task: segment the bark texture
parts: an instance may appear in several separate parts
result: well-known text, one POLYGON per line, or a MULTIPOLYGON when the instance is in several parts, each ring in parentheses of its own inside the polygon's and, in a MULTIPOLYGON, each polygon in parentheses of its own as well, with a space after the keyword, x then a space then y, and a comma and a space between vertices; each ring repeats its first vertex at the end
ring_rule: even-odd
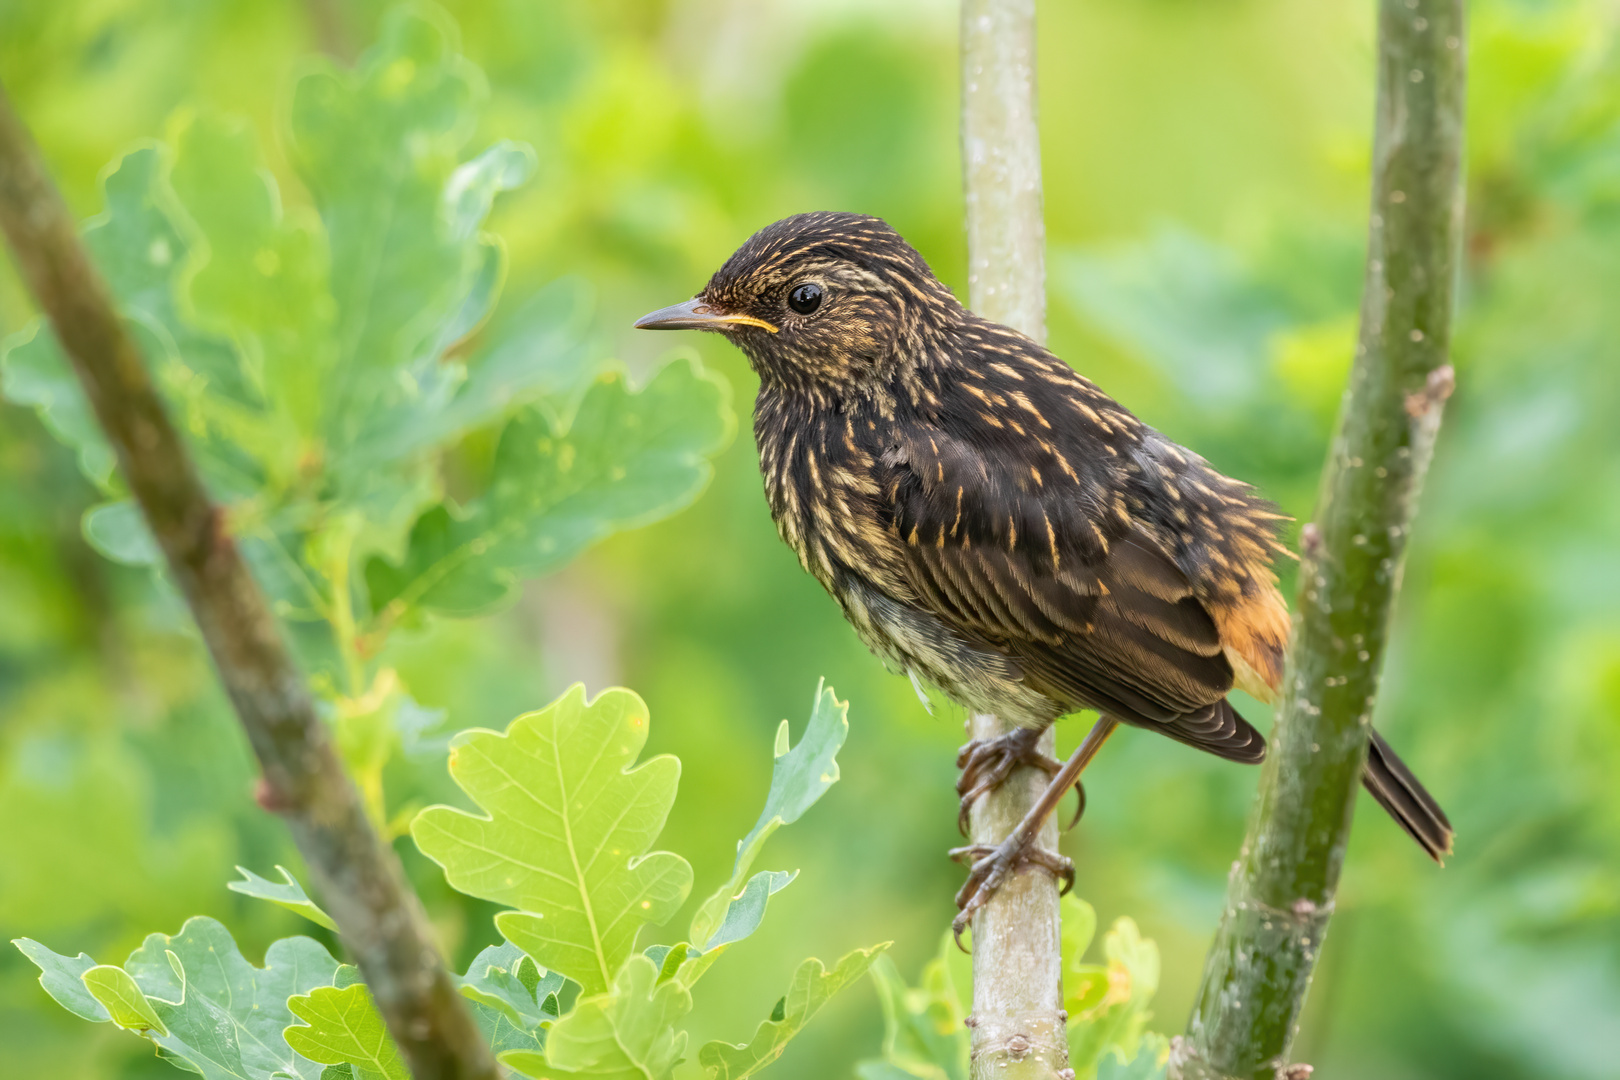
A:
MULTIPOLYGON (((1045 341, 1044 221, 1035 88, 1034 0, 964 0, 961 10, 962 142, 969 264, 969 307, 979 314, 1045 341)), ((1062 1002, 1059 896, 1056 880, 1042 869, 1016 873, 974 917, 971 1074, 974 1080, 1070 1077, 1062 1002)), ((971 815, 971 839, 976 844, 997 845, 1008 836, 1042 793, 1049 778, 1041 770, 1019 767, 1002 787, 980 799, 971 815)), ((969 738, 994 738, 1008 732, 1009 726, 994 716, 981 714, 968 719, 969 738)), ((1057 850, 1058 828, 1050 819, 1038 837, 1041 846, 1057 850)), ((1038 747, 1044 754, 1055 755, 1055 733, 1048 729, 1038 747)))
POLYGON ((265 601, 231 538, 222 510, 210 500, 101 278, 79 238, 77 224, 52 183, 34 142, 0 90, 0 222, 26 284, 49 319, 118 458, 120 469, 165 556, 172 580, 185 598, 263 771, 257 800, 284 818, 323 898, 417 1080, 494 1080, 496 1064, 446 971, 420 903, 406 884, 398 859, 373 831, 357 790, 345 772, 265 601))
POLYGON ((1231 878, 1227 904, 1186 1035, 1173 1047, 1171 1076, 1260 1079, 1308 1074, 1308 1068, 1285 1063, 1333 907, 1408 536, 1453 375, 1448 356, 1463 218, 1462 152, 1465 72, 1464 8, 1461 0, 1381 0, 1371 218, 1359 341, 1313 524, 1305 525, 1289 665, 1253 820, 1231 878))

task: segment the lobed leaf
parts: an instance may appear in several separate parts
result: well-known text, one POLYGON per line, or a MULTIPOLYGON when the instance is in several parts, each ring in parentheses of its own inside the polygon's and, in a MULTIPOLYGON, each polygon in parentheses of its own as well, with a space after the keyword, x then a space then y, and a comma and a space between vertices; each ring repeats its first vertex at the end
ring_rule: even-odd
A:
POLYGON ((51 435, 76 452, 80 471, 101 489, 109 487, 116 460, 49 325, 38 321, 7 339, 0 361, 0 392, 12 403, 33 408, 51 435))
POLYGON ((446 503, 427 512, 414 525, 402 563, 372 559, 365 574, 373 610, 399 615, 414 608, 464 615, 484 611, 509 598, 518 579, 551 571, 611 532, 648 523, 689 504, 705 487, 713 471, 708 459, 730 438, 731 421, 724 384, 692 361, 667 364, 641 390, 633 390, 618 372, 599 375, 566 425, 558 423, 537 407, 521 411, 508 425, 498 444, 489 491, 462 511, 446 503))
POLYGON ((41 969, 41 984, 58 1003, 81 1017, 102 1022, 113 1021, 137 1031, 156 1045, 161 1056, 210 1080, 271 1080, 272 1076, 317 1080, 321 1071, 315 1062, 292 1049, 281 1034, 292 1018, 287 999, 333 985, 340 966, 320 944, 306 937, 277 940, 267 951, 262 969, 245 960, 225 926, 201 915, 188 920, 177 935, 151 934, 121 967, 97 966, 88 956, 64 957, 23 938, 15 944, 41 969))
POLYGON ((1103 1001, 1110 988, 1108 970, 1104 965, 1086 964, 1083 959, 1095 936, 1097 921, 1094 907, 1070 893, 1061 898, 1061 946, 1063 957, 1064 1010, 1077 1022, 1103 1001))
POLYGON ((558 996, 565 984, 564 977, 555 972, 541 970, 529 956, 509 941, 483 949, 470 965, 467 974, 455 980, 462 994, 475 1002, 501 1013, 516 1029, 533 1032, 559 1016, 558 996))
POLYGON ((658 981, 658 969, 651 959, 640 955, 631 957, 619 971, 609 992, 585 998, 549 1030, 544 1055, 514 1051, 501 1055, 502 1063, 532 1075, 548 1077, 588 1076, 595 1080, 663 1080, 670 1076, 686 1045, 686 1034, 675 1030, 674 1025, 692 1009, 690 991, 678 980, 658 981))
POLYGON ((638 696, 624 689, 607 690, 589 703, 578 684, 548 707, 515 720, 504 733, 475 730, 462 733, 454 742, 450 762, 452 778, 485 813, 485 817, 442 806, 422 810, 411 826, 418 848, 443 867, 449 884, 460 891, 519 909, 496 916, 502 934, 544 966, 579 983, 587 996, 605 993, 632 950, 641 926, 665 922, 685 899, 691 884, 691 866, 672 852, 645 853, 664 826, 679 778, 679 760, 666 755, 633 765, 647 737, 648 713, 638 696))
MULTIPOLYGON (((1070 1061, 1080 1079, 1099 1075, 1099 1069, 1110 1060, 1122 1065, 1134 1063, 1146 1046, 1155 1054, 1157 1044, 1144 1041, 1146 1021, 1152 1016, 1148 1008, 1158 987, 1160 963, 1155 942, 1142 937, 1134 921, 1122 916, 1104 937, 1105 966, 1102 971, 1100 996, 1094 988, 1075 1002, 1078 1010, 1071 1010, 1069 1027, 1070 1061)), ((1078 955, 1068 955, 1066 977, 1074 985, 1088 979, 1097 985, 1095 970, 1079 963, 1078 955)))
POLYGON ((788 720, 782 720, 777 732, 771 784, 763 810, 749 834, 740 843, 731 878, 702 904, 693 919, 689 938, 706 952, 746 936, 759 926, 768 897, 793 880, 791 876, 757 874, 752 880, 746 877, 765 841, 781 826, 798 820, 840 777, 836 756, 848 737, 848 702, 840 702, 823 681, 818 687, 801 742, 790 748, 788 720))
MULTIPOLYGON (((388 20, 381 42, 350 73, 327 66, 298 81, 290 114, 293 156, 318 212, 288 212, 248 124, 205 111, 181 110, 168 125, 172 146, 144 145, 120 159, 104 181, 105 211, 87 225, 86 238, 215 497, 229 506, 231 527, 282 616, 332 621, 350 598, 334 595, 349 572, 310 557, 335 550, 322 531, 339 530, 357 576, 373 553, 401 561, 412 525, 440 496, 433 454, 472 428, 544 393, 569 400, 588 372, 584 296, 573 284, 547 289, 509 319, 487 354, 469 364, 458 350, 489 318, 505 278, 505 257, 499 242, 480 231, 497 194, 528 179, 536 154, 521 144, 500 141, 469 161, 459 161, 484 96, 482 75, 457 52, 453 25, 431 10, 401 10, 388 20)), ((55 435, 78 452, 83 472, 114 495, 113 457, 48 326, 38 324, 7 342, 0 373, 8 398, 34 407, 55 435)), ((105 555, 133 564, 155 564, 155 549, 133 508, 114 501, 87 516, 85 534, 105 555)), ((684 477, 662 502, 630 511, 657 515, 690 500, 684 477)), ((708 422, 727 423, 721 409, 708 422)))
MULTIPOLYGON (((201 243, 177 284, 194 322, 231 341, 242 381, 254 388, 253 398, 263 406, 249 413, 219 414, 217 422, 264 467, 266 486, 274 490, 295 484, 305 462, 321 450, 323 391, 338 361, 333 329, 337 312, 331 289, 330 253, 317 221, 288 220, 275 179, 263 165, 255 135, 246 122, 209 113, 182 112, 169 124, 176 152, 169 180, 201 243)), ((212 384, 193 400, 197 409, 219 410, 212 384)))
POLYGON ((338 929, 331 917, 308 897, 301 885, 285 867, 279 865, 275 867, 284 880, 280 885, 259 876, 239 864, 236 868, 244 880, 228 882, 227 888, 236 893, 268 901, 305 918, 333 932, 338 929))
POLYGON ((771 1018, 760 1025, 753 1039, 748 1044, 732 1044, 718 1041, 705 1044, 698 1057, 712 1080, 743 1080, 776 1061, 783 1053, 787 1044, 834 995, 864 974, 888 945, 884 944, 848 953, 830 972, 818 959, 806 960, 798 969, 783 1000, 779 1002, 771 1018))
POLYGON ((356 1080, 410 1080, 410 1071, 392 1040, 365 984, 355 982, 342 987, 326 986, 288 999, 287 1008, 302 1024, 289 1026, 283 1031, 286 1043, 306 1058, 326 1066, 349 1065, 356 1080))
POLYGON ((702 946, 702 951, 707 952, 743 939, 751 935, 761 924, 769 898, 797 878, 797 872, 762 871, 752 876, 739 894, 727 904, 722 922, 702 946))
POLYGON ((112 1019, 107 1009, 90 992, 81 979, 83 974, 96 966, 94 960, 82 952, 76 957, 67 957, 56 953, 36 941, 26 938, 12 939, 12 944, 41 971, 39 982, 53 1000, 72 1013, 93 1022, 106 1022, 112 1019))
POLYGON ((924 1080, 967 1080, 971 1033, 965 1024, 971 1001, 971 972, 965 957, 956 948, 951 934, 944 934, 938 954, 924 966, 919 987, 909 988, 888 956, 878 956, 870 970, 883 1010, 885 1031, 880 1058, 858 1062, 855 1073, 863 1080, 896 1080, 903 1077, 924 1080))

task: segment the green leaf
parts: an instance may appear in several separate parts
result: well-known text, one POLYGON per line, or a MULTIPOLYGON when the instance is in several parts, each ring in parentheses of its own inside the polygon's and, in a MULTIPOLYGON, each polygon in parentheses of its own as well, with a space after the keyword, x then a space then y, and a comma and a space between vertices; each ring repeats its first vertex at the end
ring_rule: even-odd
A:
POLYGON ((334 983, 340 966, 320 944, 304 936, 282 939, 269 946, 262 969, 245 960, 224 925, 200 915, 187 921, 177 935, 151 934, 120 968, 96 965, 85 955, 69 960, 32 942, 18 941, 18 946, 42 971, 41 983, 60 1004, 87 1020, 116 1021, 137 1031, 156 1045, 161 1056, 210 1080, 270 1080, 281 1075, 316 1080, 321 1069, 288 1046, 281 1033, 291 1020, 287 999, 334 983), (66 979, 90 974, 81 991, 72 991, 66 979))
POLYGON ((58 441, 76 450, 81 472, 103 490, 110 484, 115 464, 114 454, 101 431, 80 386, 49 325, 38 321, 7 339, 4 355, 0 357, 0 392, 12 403, 34 408, 45 426, 58 441))
MULTIPOLYGON (((324 527, 350 530, 356 579, 371 554, 401 560, 412 522, 440 496, 434 451, 518 403, 548 392, 571 396, 586 369, 584 302, 575 286, 546 290, 518 314, 472 367, 451 351, 487 321, 505 280, 501 243, 480 231, 498 193, 525 181, 535 169, 535 153, 517 142, 498 142, 468 162, 459 160, 485 95, 481 73, 457 54, 454 27, 440 14, 427 10, 397 12, 354 72, 319 70, 298 81, 290 111, 293 156, 317 212, 286 209, 249 124, 207 112, 181 111, 168 126, 174 146, 144 145, 115 163, 104 184, 106 211, 88 224, 85 236, 213 493, 232 510, 229 520, 284 616, 334 619, 334 567, 308 565, 305 553, 324 527)), ((38 326, 10 341, 0 365, 7 397, 35 408, 56 436, 79 451, 83 472, 112 493, 114 460, 49 329, 38 326)), ((152 562, 140 523, 124 508, 95 510, 85 524, 92 543, 121 561, 152 562)))
MULTIPOLYGON (((129 321, 129 328, 167 402, 171 418, 189 441, 200 472, 218 497, 229 499, 250 495, 263 487, 263 464, 242 449, 241 434, 262 423, 263 399, 239 353, 226 338, 185 318, 177 299, 175 283, 205 252, 168 182, 173 154, 164 146, 146 146, 125 155, 104 181, 105 211, 86 225, 85 241, 129 321)), ((273 435, 259 441, 276 446, 273 435)))
POLYGON ((1095 936, 1097 920, 1094 907, 1070 893, 1061 898, 1061 945, 1063 956, 1063 971, 1064 1007, 1073 1021, 1077 1021, 1102 1002, 1110 987, 1107 967, 1084 963, 1083 958, 1095 936))
POLYGON ((268 901, 295 913, 335 933, 338 928, 330 916, 309 898, 300 884, 285 867, 278 865, 274 868, 284 880, 281 884, 272 882, 239 865, 235 867, 244 880, 228 882, 226 887, 236 893, 268 901))
POLYGON ((857 1063, 855 1067, 855 1075, 861 1080, 931 1080, 935 1077, 945 1075, 934 1071, 916 1072, 882 1059, 869 1059, 857 1063))
POLYGON ((454 742, 449 765, 453 778, 487 817, 443 806, 426 808, 413 822, 412 834, 419 848, 444 868, 447 881, 459 891, 520 909, 496 916, 501 934, 544 966, 580 983, 586 995, 603 994, 630 953, 641 925, 664 923, 687 897, 692 872, 685 860, 669 852, 645 853, 663 827, 675 795, 680 769, 678 759, 662 755, 632 768, 648 734, 648 711, 632 692, 613 688, 587 703, 583 687, 576 685, 549 707, 516 719, 504 733, 476 730, 462 733, 454 742))
POLYGON ((458 152, 469 136, 486 89, 480 72, 456 53, 455 30, 445 17, 405 8, 388 18, 379 43, 367 52, 354 72, 327 69, 307 76, 296 85, 291 112, 293 148, 299 170, 314 195, 331 242, 333 290, 338 309, 337 334, 339 349, 335 415, 346 425, 363 423, 366 408, 383 390, 380 382, 366 378, 366 372, 402 368, 436 342, 438 328, 456 312, 483 258, 448 226, 442 198, 458 152))
POLYGON ((893 1077, 913 1077, 925 1080, 967 1080, 970 1043, 970 1033, 964 1022, 971 1001, 970 969, 949 933, 944 934, 938 954, 925 965, 918 988, 909 988, 888 956, 879 957, 870 969, 886 1021, 881 1057, 858 1063, 857 1074, 865 1080, 889 1080, 893 1077))
POLYGON ((532 1032, 559 1015, 557 996, 564 986, 564 977, 555 972, 542 971, 526 953, 509 942, 483 949, 470 965, 467 974, 455 978, 461 993, 470 999, 502 1014, 518 1029, 532 1032))
POLYGON ((330 1066, 348 1064, 357 1080, 410 1080, 410 1072, 387 1031, 366 987, 358 982, 342 988, 329 986, 317 988, 307 995, 294 996, 287 1001, 287 1008, 302 1024, 287 1027, 284 1032, 285 1043, 311 1061, 330 1066))
POLYGON ((794 880, 798 872, 762 871, 750 878, 742 892, 727 905, 724 919, 702 948, 706 952, 745 938, 753 933, 762 921, 769 898, 794 880))
POLYGON ((1149 1032, 1143 1034, 1138 1051, 1128 1062, 1117 1056, 1106 1057, 1097 1069, 1097 1080, 1162 1080, 1166 1077, 1169 1052, 1169 1039, 1161 1034, 1149 1032))
POLYGON ((445 504, 429 510, 414 525, 403 564, 373 559, 365 572, 373 610, 401 613, 416 607, 461 616, 484 611, 511 597, 517 580, 553 570, 611 532, 652 522, 690 504, 707 484, 713 470, 708 459, 728 442, 732 425, 725 384, 691 361, 677 361, 662 368, 645 387, 633 391, 622 374, 610 371, 598 377, 567 424, 558 424, 539 409, 525 409, 510 422, 499 441, 489 490, 462 511, 445 504))
POLYGON ((373 426, 351 451, 356 468, 399 460, 493 420, 512 407, 538 399, 572 402, 594 374, 587 343, 592 305, 589 287, 577 279, 565 279, 542 288, 490 331, 490 342, 467 364, 463 375, 460 365, 440 360, 440 371, 449 371, 436 395, 421 394, 404 403, 389 424, 373 426))
POLYGON ((237 416, 229 420, 233 436, 265 463, 273 486, 293 483, 301 460, 315 449, 324 397, 322 392, 337 359, 327 243, 315 221, 286 218, 275 179, 263 165, 252 128, 243 121, 206 113, 179 116, 169 125, 177 147, 171 178, 175 192, 206 245, 193 261, 183 285, 196 321, 233 341, 247 380, 262 391, 270 408, 251 417, 237 416))
POLYGON ((89 991, 81 980, 81 976, 97 965, 88 955, 81 952, 77 957, 67 957, 56 953, 36 941, 26 938, 12 939, 12 944, 40 969, 39 983, 58 1004, 81 1018, 97 1022, 106 1022, 112 1019, 107 1010, 89 991))
POLYGON ((92 997, 106 1009, 112 1021, 119 1026, 140 1033, 151 1031, 162 1037, 169 1034, 155 1010, 130 975, 121 968, 109 965, 100 965, 89 969, 81 975, 81 980, 92 997))
POLYGON ((139 508, 129 499, 97 505, 86 511, 82 523, 84 538, 99 552, 113 561, 133 566, 156 566, 161 564, 163 556, 139 508))
POLYGON ((875 960, 888 946, 884 944, 850 952, 829 972, 817 958, 805 961, 795 973, 787 993, 769 1020, 761 1024, 752 1041, 745 1045, 717 1041, 704 1045, 698 1058, 713 1080, 742 1080, 778 1060, 788 1044, 831 997, 865 973, 875 960))
POLYGON ((541 1077, 588 1076, 595 1080, 663 1080, 669 1076, 685 1048, 687 1034, 674 1030, 674 1025, 691 1010, 690 991, 678 980, 658 981, 658 968, 650 958, 639 955, 631 957, 619 971, 610 992, 581 999, 570 1013, 550 1028, 543 1056, 527 1052, 503 1053, 501 1061, 513 1068, 541 1077))
POLYGON ((767 898, 791 881, 791 875, 785 878, 757 875, 751 881, 746 878, 762 846, 780 826, 797 821, 840 777, 836 756, 848 737, 848 702, 840 702, 832 689, 820 683, 803 736, 797 746, 789 746, 789 722, 783 719, 777 731, 771 784, 764 808, 749 834, 740 841, 732 875, 728 881, 702 904, 691 922, 690 938, 706 952, 746 936, 759 926, 767 898))
POLYGON ((1061 928, 1061 947, 1066 966, 1071 962, 1078 964, 1095 937, 1097 918, 1093 906, 1069 892, 1062 896, 1060 904, 1061 928))
POLYGON ((475 1021, 496 1054, 519 1050, 537 1053, 542 1051, 545 1040, 544 1025, 554 1021, 560 1013, 559 996, 567 981, 556 972, 544 972, 521 950, 507 942, 482 950, 469 967, 467 974, 454 978, 461 993, 469 999, 475 1021))
MULTIPOLYGON (((1147 1010, 1158 987, 1160 963, 1157 947, 1152 940, 1143 938, 1132 919, 1121 917, 1104 937, 1105 968, 1103 972, 1103 994, 1097 999, 1094 992, 1085 996, 1096 1003, 1070 1014, 1069 1037, 1071 1065, 1082 1080, 1095 1076, 1105 1059, 1111 1058, 1123 1064, 1135 1061, 1143 1044, 1145 1024, 1152 1014, 1147 1010)), ((1085 970, 1072 956, 1067 959, 1079 973, 1085 970)))

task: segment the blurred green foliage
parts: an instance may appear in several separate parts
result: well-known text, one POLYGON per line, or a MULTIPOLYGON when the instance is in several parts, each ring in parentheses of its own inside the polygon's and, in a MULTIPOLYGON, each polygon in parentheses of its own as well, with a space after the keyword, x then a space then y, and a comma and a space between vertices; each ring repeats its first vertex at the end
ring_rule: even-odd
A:
MULTIPOLYGON (((1468 249, 1455 359, 1460 373, 1414 538, 1379 723, 1452 813, 1459 854, 1436 872, 1376 813, 1360 818, 1298 1053, 1335 1077, 1575 1080, 1613 1076, 1620 1032, 1620 558, 1620 60, 1611 8, 1598 0, 1481 0, 1471 11, 1468 249)), ((634 334, 629 321, 691 293, 749 232, 789 212, 835 207, 883 214, 962 290, 953 3, 464 0, 449 4, 464 55, 485 72, 482 111, 442 128, 454 154, 427 138, 426 177, 442 185, 463 154, 512 140, 535 147, 532 180, 497 197, 484 229, 505 241, 506 281, 490 319, 450 356, 450 366, 517 379, 577 342, 577 374, 614 355, 639 386, 663 359, 698 355, 748 403, 755 379, 724 342, 634 334)), ((1371 4, 1043 3, 1040 58, 1054 349, 1141 415, 1302 516, 1308 513, 1353 341, 1365 216, 1373 73, 1371 4)), ((409 673, 409 695, 377 696, 388 721, 385 813, 397 819, 429 801, 467 805, 444 773, 444 737, 467 726, 499 727, 574 683, 635 686, 659 720, 646 752, 677 752, 685 767, 670 834, 725 839, 685 848, 698 880, 723 881, 768 780, 760 766, 775 717, 799 715, 807 679, 824 674, 857 703, 839 793, 773 843, 803 880, 771 900, 772 915, 684 1021, 694 1041, 749 1039, 739 1023, 792 984, 800 959, 893 938, 896 969, 910 982, 933 954, 960 873, 942 855, 953 841, 955 712, 924 713, 906 682, 884 673, 773 534, 746 438, 718 455, 709 492, 677 518, 611 539, 543 581, 500 580, 510 605, 485 619, 397 619, 351 688, 321 618, 305 623, 304 656, 336 673, 334 692, 361 703, 382 669, 409 673)), ((112 957, 198 913, 226 920, 249 960, 292 931, 335 942, 282 909, 225 891, 233 867, 297 866, 281 829, 251 804, 251 763, 178 606, 148 572, 109 563, 85 544, 82 515, 108 498, 28 407, 0 402, 0 880, 0 934, 112 957)), ((320 178, 324 142, 300 135, 292 72, 357 93, 310 52, 351 60, 383 27, 382 0, 62 0, 0 3, 0 70, 73 204, 86 218, 104 210, 101 168, 128 151, 107 198, 171 145, 172 189, 201 229, 218 198, 217 227, 324 277, 337 309, 191 280, 191 304, 218 314, 199 331, 293 368, 273 415, 298 418, 366 385, 320 375, 329 361, 293 334, 327 335, 360 281, 309 250, 352 178, 320 178), (187 188, 187 152, 218 182, 187 188)), ((1128 912, 1160 947, 1154 1028, 1175 1031, 1189 1004, 1257 776, 1144 735, 1117 740, 1088 779, 1089 814, 1065 843, 1105 924, 1128 912)), ((355 536, 350 587, 364 618, 373 574, 405 565, 412 526, 448 499, 459 527, 500 473, 503 405, 436 439, 431 468, 355 470, 357 482, 417 483, 410 514, 363 518, 386 537, 355 536)), ((170 1074, 111 1024, 90 1027, 48 1001, 27 958, 0 950, 0 1040, 10 1070, 105 1078, 170 1074)), ((834 999, 773 1069, 781 1076, 844 1076, 883 1047, 883 1010, 861 986, 834 999)), ((398 843, 462 972, 494 940, 488 903, 460 898, 404 838, 398 843)), ((0 283, 3 329, 25 333, 33 312, 12 276, 0 283)), ((283 474, 301 461, 278 433, 258 445, 283 474)), ((379 301, 446 319, 442 298, 379 301)), ((582 391, 566 379, 540 384, 536 397, 582 391)))
MULTIPOLYGON (((1144 1030, 1152 1014, 1148 1009, 1158 988, 1160 960, 1155 943, 1143 939, 1134 920, 1121 916, 1102 941, 1103 964, 1084 962, 1095 936, 1097 918, 1094 907, 1068 893, 1062 899, 1062 936, 1064 996, 1071 1067, 1080 1080, 1163 1080, 1168 1057, 1168 1037, 1144 1030)), ((942 938, 937 955, 924 965, 918 986, 908 986, 890 959, 880 957, 873 971, 883 1009, 885 1028, 881 1056, 856 1064, 859 1080, 968 1080, 971 1036, 965 1022, 971 1012, 972 960, 949 933, 942 938)))
MULTIPOLYGON (((737 888, 768 836, 809 809, 838 779, 836 756, 848 733, 847 705, 819 686, 800 742, 792 746, 786 720, 777 731, 770 792, 756 828, 740 843, 733 877, 697 911, 684 941, 671 945, 639 941, 644 929, 667 923, 691 889, 691 866, 675 852, 645 850, 662 832, 681 772, 679 759, 664 754, 636 764, 650 729, 646 705, 629 690, 611 689, 589 702, 578 684, 545 708, 518 718, 504 732, 470 729, 452 741, 452 777, 485 815, 434 805, 417 814, 412 833, 423 852, 441 864, 451 887, 515 907, 495 917, 495 928, 508 940, 482 950, 456 983, 500 1061, 522 1076, 671 1080, 684 1062, 688 1079, 704 1074, 684 1056, 694 987, 724 953, 760 928, 769 898, 793 882, 798 872, 764 871, 737 888)), ((39 970, 40 986, 70 1013, 92 1022, 109 1023, 152 1041, 160 1058, 214 1080, 409 1080, 409 1071, 358 973, 308 937, 283 938, 269 946, 262 971, 248 963, 225 925, 195 916, 175 935, 151 934, 122 967, 56 953, 32 938, 13 943, 39 970)), ((748 1044, 711 1041, 696 1055, 709 1080, 743 1080, 778 1060, 788 1044, 835 994, 859 980, 890 943, 848 952, 831 970, 813 957, 800 964, 786 993, 748 1044)), ((285 869, 280 887, 245 872, 231 890, 282 905, 330 931, 332 922, 285 869)), ((1140 1023, 1126 1028, 1126 1039, 1138 1041, 1140 1023)))

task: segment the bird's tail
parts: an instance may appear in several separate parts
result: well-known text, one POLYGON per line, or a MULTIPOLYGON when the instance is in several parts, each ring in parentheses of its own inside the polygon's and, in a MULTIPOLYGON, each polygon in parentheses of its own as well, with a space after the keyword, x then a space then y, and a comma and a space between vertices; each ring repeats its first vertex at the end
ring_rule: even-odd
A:
POLYGON ((1443 810, 1377 731, 1370 731, 1369 750, 1362 778, 1363 784, 1375 799, 1435 861, 1443 863, 1444 856, 1451 853, 1454 831, 1443 810))

